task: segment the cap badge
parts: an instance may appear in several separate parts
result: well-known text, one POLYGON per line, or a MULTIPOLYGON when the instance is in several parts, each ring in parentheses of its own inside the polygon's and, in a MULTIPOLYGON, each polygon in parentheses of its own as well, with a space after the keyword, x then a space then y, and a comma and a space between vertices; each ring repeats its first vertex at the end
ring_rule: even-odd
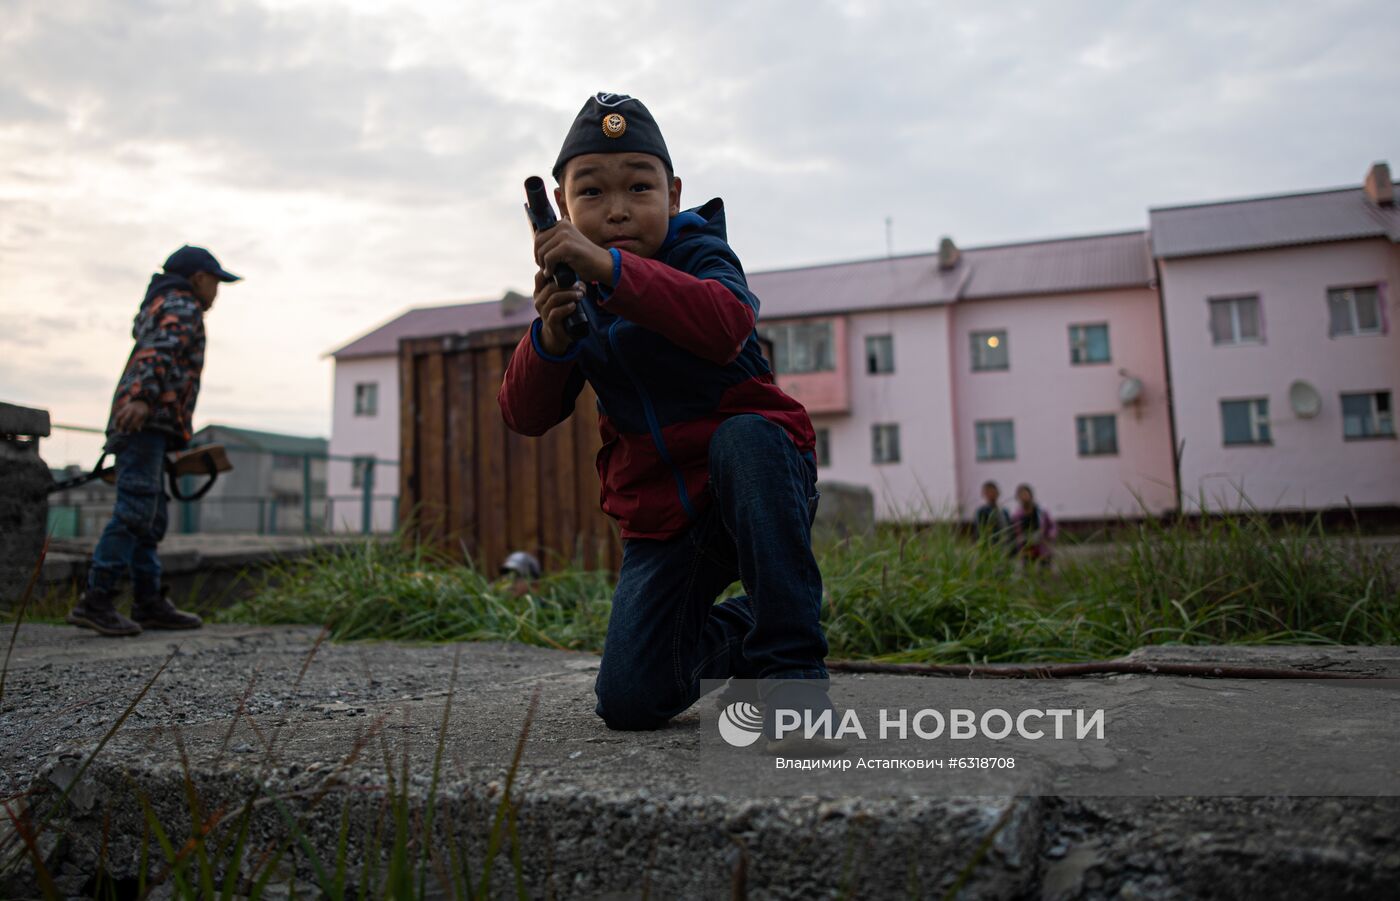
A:
POLYGON ((615 113, 611 113, 603 117, 602 122, 602 130, 605 136, 609 138, 618 138, 622 136, 626 129, 626 120, 621 114, 615 113))

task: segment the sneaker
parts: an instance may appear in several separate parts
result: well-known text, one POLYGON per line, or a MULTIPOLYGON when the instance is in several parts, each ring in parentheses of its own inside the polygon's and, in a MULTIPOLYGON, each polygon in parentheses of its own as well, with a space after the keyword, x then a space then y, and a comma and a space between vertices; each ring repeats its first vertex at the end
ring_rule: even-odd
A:
POLYGON ((139 635, 142 631, 141 626, 116 612, 113 594, 88 589, 84 591, 77 604, 66 616, 66 621, 76 626, 91 629, 103 635, 112 636, 130 636, 139 635))
POLYGON ((138 597, 132 608, 133 617, 141 627, 149 629, 180 630, 194 629, 202 626, 202 620, 198 615, 177 609, 168 597, 168 588, 162 587, 159 593, 152 596, 138 597))
POLYGON ((827 693, 827 680, 782 680, 764 693, 764 752, 772 755, 798 757, 829 757, 847 753, 849 747, 844 740, 823 737, 820 733, 806 739, 804 727, 789 731, 780 738, 776 737, 776 715, 778 708, 811 711, 813 715, 830 710, 833 729, 841 722, 841 714, 832 703, 827 693))

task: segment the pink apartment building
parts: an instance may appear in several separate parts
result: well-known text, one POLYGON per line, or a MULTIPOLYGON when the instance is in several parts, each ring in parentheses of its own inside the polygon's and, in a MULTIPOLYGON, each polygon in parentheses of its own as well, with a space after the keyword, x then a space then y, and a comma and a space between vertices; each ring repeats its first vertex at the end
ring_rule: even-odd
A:
MULTIPOLYGON (((1400 446, 1395 437, 1394 397, 1400 381, 1393 286, 1400 283, 1400 222, 1387 167, 1377 163, 1362 187, 1150 210, 1150 230, 962 249, 945 240, 938 252, 753 273, 748 281, 761 302, 759 331, 774 340, 778 382, 806 405, 816 426, 821 479, 869 485, 881 519, 971 517, 984 479, 999 482, 1006 503, 1017 483, 1030 482, 1042 503, 1064 520, 1096 520, 1183 508, 1232 509, 1246 502, 1264 509, 1400 506, 1400 446)), ((397 459, 398 339, 530 323, 534 313, 527 299, 511 294, 505 301, 414 309, 337 351, 331 453, 397 459)), ((329 473, 332 495, 358 491, 359 462, 335 461, 329 473)), ((392 525, 392 504, 373 511, 376 528, 392 525)))
POLYGON ((805 403, 818 430, 821 477, 871 486, 880 518, 970 517, 984 480, 997 480, 1007 500, 1018 482, 1033 484, 1042 503, 1064 519, 1099 519, 1167 510, 1175 505, 1165 367, 1152 263, 1145 232, 1133 232, 959 250, 947 241, 938 253, 757 273, 748 279, 762 303, 760 329, 774 339, 780 385, 805 403))
POLYGON ((1395 286, 1400 284, 1400 219, 1387 166, 1374 165, 1362 187, 1150 210, 1152 243, 1160 274, 1184 509, 1218 510, 1249 506, 1270 510, 1400 506, 1400 445, 1396 441, 1395 393, 1400 387, 1400 340, 1395 333, 1395 286))

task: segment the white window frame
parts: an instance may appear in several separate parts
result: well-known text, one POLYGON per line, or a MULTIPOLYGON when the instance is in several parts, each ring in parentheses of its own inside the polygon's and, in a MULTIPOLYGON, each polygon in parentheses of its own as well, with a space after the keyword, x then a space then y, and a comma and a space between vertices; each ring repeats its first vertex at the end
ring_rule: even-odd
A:
POLYGON ((1364 391, 1362 392, 1344 392, 1340 394, 1343 422, 1343 435, 1345 441, 1396 438, 1395 423, 1394 398, 1391 391, 1364 391), (1346 435, 1346 424, 1345 401, 1347 397, 1366 397, 1369 401, 1369 416, 1364 435, 1346 435), (1386 397, 1388 410, 1382 412, 1379 408, 1379 399, 1382 395, 1386 397))
POLYGON ((1326 293, 1329 337, 1356 337, 1382 335, 1386 333, 1386 324, 1384 314, 1380 284, 1364 284, 1342 288, 1329 288, 1326 293), (1369 329, 1361 329, 1360 320, 1357 302, 1357 290, 1369 290, 1374 292, 1375 316, 1376 327, 1369 329), (1332 302, 1334 295, 1339 295, 1347 301, 1346 308, 1350 318, 1351 330, 1332 332, 1332 302))
POLYGON ((870 375, 894 374, 895 365, 893 333, 866 336, 865 341, 866 373, 870 375))
POLYGON ((901 462, 900 433, 899 423, 877 423, 872 425, 872 464, 896 464, 901 462))
POLYGON ((1103 365, 1112 363, 1111 339, 1109 323, 1105 322, 1071 324, 1069 328, 1070 356, 1071 365, 1079 366, 1084 365, 1103 365), (1086 333, 1090 328, 1103 328, 1105 336, 1105 346, 1109 354, 1104 359, 1088 359, 1088 352, 1089 344, 1086 333), (1075 359, 1076 351, 1082 349, 1083 353, 1081 359, 1075 359))
POLYGON ((378 406, 378 382, 359 382, 354 385, 354 416, 371 418, 377 416, 378 406), (370 403, 365 402, 366 397, 370 398, 370 403))
POLYGON ((1116 414, 1101 414, 1076 414, 1076 448, 1079 457, 1118 456, 1119 448, 1116 414), (1109 419, 1113 424, 1113 450, 1101 450, 1095 447, 1095 432, 1093 422, 1100 419, 1109 419))
POLYGON ((1272 444, 1272 428, 1268 408, 1270 400, 1266 397, 1249 397, 1245 398, 1224 398, 1220 400, 1222 447, 1242 447, 1272 444), (1226 440, 1225 404, 1247 404, 1249 422, 1250 440, 1233 442, 1226 440), (1262 435, 1261 429, 1267 430, 1267 436, 1262 435))
POLYGON ((1016 459, 1016 449, 1014 425, 1014 419, 998 419, 996 420, 979 420, 974 423, 974 429, 976 445, 975 457, 978 462, 993 462, 1012 461, 1016 459), (1011 454, 1004 456, 991 456, 993 442, 989 438, 991 427, 1003 425, 1009 426, 1011 450, 1011 454))
POLYGON ((1009 371, 1010 367, 1009 344, 1009 335, 1008 330, 1003 328, 974 331, 969 333, 969 338, 972 356, 971 367, 973 372, 986 372, 1009 371), (994 336, 998 338, 998 350, 1005 355, 1005 364, 998 366, 985 365, 983 353, 987 348, 986 339, 994 336))
POLYGON ((1258 294, 1245 294, 1236 296, 1211 297, 1207 299, 1208 313, 1208 329, 1211 335, 1213 346, 1244 346, 1264 343, 1264 331, 1262 317, 1262 304, 1258 294), (1213 309, 1216 304, 1228 304, 1232 334, 1228 340, 1221 340, 1215 335, 1213 309), (1243 337, 1241 332, 1239 304, 1246 301, 1253 302, 1256 310, 1255 319, 1257 335, 1253 337, 1243 337))

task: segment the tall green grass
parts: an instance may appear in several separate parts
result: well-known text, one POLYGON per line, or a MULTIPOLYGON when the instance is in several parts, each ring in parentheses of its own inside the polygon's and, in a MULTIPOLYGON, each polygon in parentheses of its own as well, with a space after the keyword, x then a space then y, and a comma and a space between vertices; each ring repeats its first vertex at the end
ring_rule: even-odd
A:
MULTIPOLYGON (((995 545, 973 543, 950 525, 878 530, 876 535, 823 543, 816 548, 828 600, 821 613, 833 657, 932 662, 1097 660, 1153 643, 1332 643, 1383 644, 1400 642, 1400 567, 1393 550, 1325 532, 1320 521, 1276 525, 1259 516, 1124 523, 1114 543, 1062 555, 1051 568, 1024 568, 995 545)), ((278 568, 255 597, 220 614, 225 621, 326 624, 333 638, 441 641, 511 640, 559 648, 599 651, 605 635, 613 584, 609 575, 572 568, 547 576, 520 597, 503 581, 422 550, 382 543, 313 556, 278 568)))

